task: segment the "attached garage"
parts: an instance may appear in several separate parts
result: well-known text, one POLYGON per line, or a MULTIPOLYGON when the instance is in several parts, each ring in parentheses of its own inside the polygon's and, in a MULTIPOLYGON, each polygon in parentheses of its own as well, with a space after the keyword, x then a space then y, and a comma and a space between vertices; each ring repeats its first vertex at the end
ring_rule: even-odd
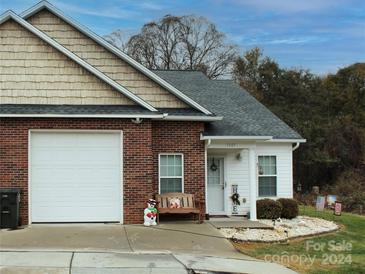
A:
POLYGON ((29 164, 30 168, 29 181, 29 193, 30 219, 32 223, 43 222, 122 222, 122 132, 106 131, 61 132, 57 131, 30 131, 29 164))

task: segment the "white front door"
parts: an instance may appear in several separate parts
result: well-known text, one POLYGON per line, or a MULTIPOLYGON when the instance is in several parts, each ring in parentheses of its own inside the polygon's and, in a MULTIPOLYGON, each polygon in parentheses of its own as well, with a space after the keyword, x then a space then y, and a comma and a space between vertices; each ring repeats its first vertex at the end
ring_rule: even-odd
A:
POLYGON ((208 180, 208 206, 209 214, 213 215, 217 214, 225 214, 224 207, 224 157, 209 157, 208 160, 207 170, 208 180))
POLYGON ((31 176, 30 186, 31 196, 31 216, 32 222, 121 222, 122 197, 121 188, 121 133, 109 132, 56 132, 31 132, 30 164, 31 176))

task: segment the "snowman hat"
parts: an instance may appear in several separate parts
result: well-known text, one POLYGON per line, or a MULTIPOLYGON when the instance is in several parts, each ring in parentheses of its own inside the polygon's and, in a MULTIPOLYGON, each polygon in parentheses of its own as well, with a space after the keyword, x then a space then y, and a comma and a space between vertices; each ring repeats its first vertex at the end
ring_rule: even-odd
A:
POLYGON ((156 200, 152 199, 149 199, 147 203, 155 206, 157 204, 156 200))

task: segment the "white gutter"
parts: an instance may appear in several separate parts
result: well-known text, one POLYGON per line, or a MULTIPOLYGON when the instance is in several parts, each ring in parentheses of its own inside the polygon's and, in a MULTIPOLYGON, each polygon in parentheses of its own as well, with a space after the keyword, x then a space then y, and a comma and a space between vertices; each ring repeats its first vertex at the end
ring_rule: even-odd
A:
POLYGON ((26 21, 22 18, 17 15, 13 12, 9 10, 0 16, 0 24, 1 24, 9 19, 11 19, 15 21, 29 31, 34 34, 54 48, 65 55, 88 71, 127 97, 133 101, 146 108, 151 111, 158 111, 151 105, 112 79, 94 67, 66 48, 26 21))
POLYGON ((150 119, 162 119, 165 117, 164 114, 158 114, 152 115, 144 114, 146 115, 130 114, 0 114, 0 117, 7 117, 16 118, 25 117, 46 118, 132 118, 141 119, 145 118, 150 119))
POLYGON ((201 111, 207 115, 213 114, 207 109, 202 106, 187 96, 182 92, 150 70, 145 67, 129 56, 96 34, 86 27, 82 25, 70 17, 66 15, 60 10, 48 2, 46 1, 42 1, 34 6, 23 12, 20 16, 26 19, 45 7, 50 11, 69 24, 77 29, 84 34, 89 37, 102 46, 141 72, 148 77, 156 82, 186 103, 201 111))
POLYGON ((295 143, 297 144, 292 148, 292 151, 294 151, 299 148, 300 144, 300 142, 295 143))
POLYGON ((305 143, 306 141, 306 139, 274 139, 266 141, 269 142, 282 142, 289 143, 287 142, 292 143, 305 143))
POLYGON ((204 116, 185 116, 173 115, 169 115, 163 120, 180 121, 214 121, 218 121, 223 119, 223 117, 219 116, 210 117, 204 116))
POLYGON ((205 136, 201 135, 201 140, 270 140, 274 137, 270 136, 205 136))

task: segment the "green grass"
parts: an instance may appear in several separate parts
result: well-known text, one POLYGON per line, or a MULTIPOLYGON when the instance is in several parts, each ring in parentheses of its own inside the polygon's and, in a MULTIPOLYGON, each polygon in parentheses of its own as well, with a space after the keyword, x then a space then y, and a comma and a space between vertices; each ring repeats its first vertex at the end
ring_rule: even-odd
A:
MULTIPOLYGON (((245 254, 261 259, 270 258, 274 255, 288 255, 291 260, 284 262, 284 264, 301 273, 321 274, 328 273, 339 273, 354 274, 365 273, 365 217, 348 213, 342 213, 342 216, 334 216, 332 211, 317 212, 313 207, 300 207, 300 215, 304 215, 321 218, 335 222, 341 226, 341 230, 336 232, 313 237, 294 240, 287 243, 267 244, 256 244, 234 243, 235 247, 245 254), (351 250, 330 250, 330 243, 335 244, 343 243, 352 245, 351 250), (315 258, 313 263, 305 263, 295 262, 299 255, 303 258, 315 258), (323 249, 319 250, 315 250, 311 247, 307 248, 309 241, 317 246, 322 245, 323 249), (340 261, 343 263, 338 263, 340 261)), ((275 258, 279 257, 273 257, 275 262, 275 258)))

